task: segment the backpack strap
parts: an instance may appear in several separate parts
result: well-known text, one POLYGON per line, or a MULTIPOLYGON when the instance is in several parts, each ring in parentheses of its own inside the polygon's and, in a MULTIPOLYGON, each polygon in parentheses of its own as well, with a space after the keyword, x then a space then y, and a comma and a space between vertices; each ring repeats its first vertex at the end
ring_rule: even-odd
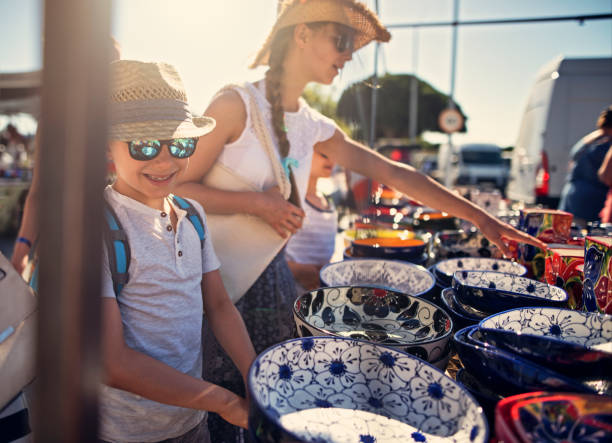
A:
POLYGON ((173 195, 172 198, 173 202, 180 208, 186 211, 188 220, 190 221, 196 230, 200 239, 202 250, 204 247, 205 235, 205 231, 203 221, 199 213, 195 207, 187 200, 183 198, 173 195))
POLYGON ((119 296, 122 289, 129 281, 128 269, 129 269, 131 253, 127 236, 115 212, 109 204, 105 200, 104 205, 104 209, 106 224, 106 228, 104 237, 109 259, 109 266, 113 282, 113 286, 116 296, 119 296))

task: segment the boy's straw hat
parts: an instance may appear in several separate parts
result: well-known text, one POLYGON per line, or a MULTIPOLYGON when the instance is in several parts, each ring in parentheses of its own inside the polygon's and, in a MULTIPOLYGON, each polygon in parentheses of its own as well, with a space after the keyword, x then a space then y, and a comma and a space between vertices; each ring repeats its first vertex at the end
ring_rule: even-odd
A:
POLYGON ((277 20, 264 44, 257 54, 250 68, 268 64, 270 52, 270 47, 279 30, 284 28, 302 23, 327 22, 338 23, 350 27, 356 31, 354 46, 355 50, 359 49, 373 40, 381 42, 388 42, 391 36, 388 30, 384 27, 375 13, 362 3, 355 0, 280 0, 277 20))
POLYGON ((193 117, 189 111, 186 93, 179 75, 172 65, 165 63, 144 62, 132 60, 119 60, 111 63, 110 128, 108 137, 112 140, 128 141, 137 140, 167 140, 177 138, 199 137, 208 133, 215 127, 215 120, 208 117, 193 117))

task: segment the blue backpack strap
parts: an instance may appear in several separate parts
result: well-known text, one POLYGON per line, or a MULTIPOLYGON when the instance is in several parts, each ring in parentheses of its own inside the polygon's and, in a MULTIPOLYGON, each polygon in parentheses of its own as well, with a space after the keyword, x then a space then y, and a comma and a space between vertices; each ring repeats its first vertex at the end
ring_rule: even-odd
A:
POLYGON ((200 239, 202 250, 204 247, 205 235, 205 231, 203 221, 199 213, 195 207, 187 200, 183 198, 173 195, 172 198, 173 202, 180 208, 187 212, 187 217, 192 224, 196 230, 200 239))
POLYGON ((118 297, 122 289, 128 282, 129 278, 128 269, 129 271, 131 253, 127 236, 116 214, 110 205, 105 201, 104 209, 106 224, 106 228, 104 238, 109 258, 109 265, 113 283, 113 287, 116 295, 118 297))

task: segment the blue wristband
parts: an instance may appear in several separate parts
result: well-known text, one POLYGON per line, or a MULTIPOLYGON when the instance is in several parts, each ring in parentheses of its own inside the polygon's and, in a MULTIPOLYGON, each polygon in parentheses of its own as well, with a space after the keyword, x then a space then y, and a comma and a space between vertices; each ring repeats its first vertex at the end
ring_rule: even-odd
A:
POLYGON ((18 237, 17 240, 18 243, 23 243, 27 245, 30 249, 32 246, 32 244, 30 240, 24 237, 18 237))

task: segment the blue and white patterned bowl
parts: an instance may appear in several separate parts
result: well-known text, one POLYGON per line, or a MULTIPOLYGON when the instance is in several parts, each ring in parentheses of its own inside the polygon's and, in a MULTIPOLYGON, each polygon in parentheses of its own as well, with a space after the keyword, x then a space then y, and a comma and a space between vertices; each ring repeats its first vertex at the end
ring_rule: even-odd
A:
POLYGON ((402 351, 407 352, 429 362, 435 362, 448 353, 448 344, 452 335, 452 319, 444 310, 425 300, 405 294, 381 288, 350 286, 338 286, 322 288, 301 295, 295 301, 293 311, 298 333, 301 337, 327 335, 357 339, 391 346, 402 351))
POLYGON ((249 371, 247 384, 251 399, 249 418, 249 433, 254 442, 378 442, 486 442, 488 438, 488 427, 481 407, 465 389, 434 367, 412 356, 387 347, 349 339, 329 337, 313 337, 286 341, 267 349, 256 358, 249 371))
POLYGON ((369 286, 380 287, 397 291, 414 296, 420 296, 431 290, 436 282, 433 275, 423 267, 402 261, 375 259, 353 259, 351 260, 327 264, 320 270, 320 280, 324 286, 369 286))
POLYGON ((452 286, 455 290, 459 301, 481 311, 496 313, 502 311, 518 307, 533 306, 544 306, 561 307, 566 305, 569 296, 563 289, 534 280, 511 274, 489 271, 476 271, 466 270, 464 271, 456 271, 453 277, 452 286))
POLYGON ((590 313, 558 308, 519 308, 500 313, 486 318, 479 323, 480 333, 486 342, 553 368, 569 375, 584 377, 607 377, 612 379, 612 316, 596 313, 590 313))
POLYGON ((464 257, 460 258, 452 258, 438 262, 433 268, 434 273, 437 279, 447 287, 451 286, 453 276, 456 271, 467 270, 477 270, 501 272, 522 276, 526 274, 527 270, 524 266, 518 263, 507 260, 481 257, 464 257))
POLYGON ((453 338, 454 347, 464 367, 484 385, 495 392, 505 396, 540 390, 551 391, 579 392, 596 394, 605 393, 608 388, 607 386, 591 386, 584 382, 571 378, 525 359, 515 354, 501 350, 494 346, 484 343, 478 335, 478 326, 471 326, 456 332, 453 338))

